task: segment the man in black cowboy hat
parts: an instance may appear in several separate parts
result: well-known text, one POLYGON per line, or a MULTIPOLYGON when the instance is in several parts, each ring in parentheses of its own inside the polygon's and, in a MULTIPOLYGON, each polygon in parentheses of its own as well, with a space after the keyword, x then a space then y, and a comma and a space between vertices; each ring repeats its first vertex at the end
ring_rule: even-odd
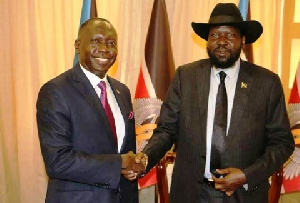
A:
POLYGON ((208 23, 191 23, 196 34, 207 41, 207 51, 210 58, 197 61, 181 66, 177 70, 161 109, 160 118, 158 126, 148 144, 141 153, 137 155, 136 161, 146 163, 148 171, 160 160, 173 144, 177 143, 176 159, 173 171, 170 198, 170 202, 221 202, 268 202, 269 176, 279 169, 293 151, 294 144, 286 111, 285 99, 279 76, 268 70, 240 59, 240 55, 243 45, 255 42, 264 30, 258 21, 243 21, 237 5, 230 3, 218 3, 212 12, 208 23))

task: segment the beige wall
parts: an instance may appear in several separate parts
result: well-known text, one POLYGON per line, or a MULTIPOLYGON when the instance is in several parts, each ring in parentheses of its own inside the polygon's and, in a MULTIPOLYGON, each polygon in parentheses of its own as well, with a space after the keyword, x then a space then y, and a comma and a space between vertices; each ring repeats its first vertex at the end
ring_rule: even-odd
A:
MULTIPOLYGON (((41 85, 55 76, 72 67, 74 50, 73 45, 79 24, 82 0, 0 0, 0 46, 1 67, 0 106, 0 202, 6 203, 39 203, 44 201, 47 180, 40 152, 35 121, 35 104, 38 91, 41 85)), ((289 90, 289 81, 293 79, 299 55, 290 55, 291 49, 299 51, 299 42, 294 40, 299 38, 299 22, 294 22, 292 13, 300 13, 295 11, 295 4, 299 5, 299 0, 251 0, 251 14, 252 18, 260 21, 264 27, 264 32, 262 36, 254 46, 254 62, 273 71, 280 75, 288 98, 289 90)), ((118 60, 110 74, 128 85, 134 95, 143 50, 152 7, 152 0, 97 0, 98 15, 108 19, 114 24, 119 34, 119 51, 118 60)), ((201 58, 206 57, 205 46, 206 42, 198 38, 193 32, 190 25, 191 21, 206 22, 214 5, 218 2, 226 2, 215 0, 166 0, 169 18, 174 58, 176 66, 201 58)), ((227 1, 237 3, 237 0, 227 1)))

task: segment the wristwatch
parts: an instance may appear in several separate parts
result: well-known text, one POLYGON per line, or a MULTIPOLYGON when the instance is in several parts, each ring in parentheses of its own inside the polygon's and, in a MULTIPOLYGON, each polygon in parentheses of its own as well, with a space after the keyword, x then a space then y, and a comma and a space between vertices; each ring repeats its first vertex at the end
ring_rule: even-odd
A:
MULTIPOLYGON (((142 162, 145 168, 145 171, 148 165, 148 156, 144 153, 142 153, 144 158, 145 158, 145 163, 142 162)), ((143 178, 146 174, 146 172, 141 174, 140 174, 139 178, 143 178)))
POLYGON ((148 155, 144 153, 143 152, 144 159, 145 157, 145 161, 144 165, 145 169, 147 168, 148 164, 148 155))

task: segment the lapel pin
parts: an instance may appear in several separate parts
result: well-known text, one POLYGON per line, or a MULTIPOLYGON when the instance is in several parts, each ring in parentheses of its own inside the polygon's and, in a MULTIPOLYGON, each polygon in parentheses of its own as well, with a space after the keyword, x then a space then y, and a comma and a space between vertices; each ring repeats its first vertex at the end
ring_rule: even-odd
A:
POLYGON ((120 92, 117 88, 116 91, 119 95, 120 93, 120 92))
POLYGON ((241 88, 247 88, 248 84, 243 82, 241 82, 241 88))

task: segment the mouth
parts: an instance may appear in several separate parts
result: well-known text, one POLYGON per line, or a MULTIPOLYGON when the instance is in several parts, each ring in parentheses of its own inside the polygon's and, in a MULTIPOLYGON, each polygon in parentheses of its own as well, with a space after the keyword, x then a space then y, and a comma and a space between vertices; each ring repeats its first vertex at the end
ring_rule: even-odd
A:
POLYGON ((226 58, 230 56, 230 51, 226 49, 216 49, 215 51, 215 55, 219 58, 225 59, 226 58))
POLYGON ((100 63, 105 63, 110 59, 105 58, 97 57, 93 58, 100 63))
POLYGON ((93 67, 93 69, 101 71, 107 70, 106 71, 112 66, 114 62, 114 58, 113 57, 105 56, 90 56, 91 64, 93 67))
POLYGON ((112 59, 110 58, 105 57, 105 58, 102 56, 92 57, 91 55, 91 61, 93 61, 95 65, 102 66, 106 66, 112 63, 112 59))
POLYGON ((215 51, 217 54, 224 55, 230 52, 226 49, 216 49, 215 51))

